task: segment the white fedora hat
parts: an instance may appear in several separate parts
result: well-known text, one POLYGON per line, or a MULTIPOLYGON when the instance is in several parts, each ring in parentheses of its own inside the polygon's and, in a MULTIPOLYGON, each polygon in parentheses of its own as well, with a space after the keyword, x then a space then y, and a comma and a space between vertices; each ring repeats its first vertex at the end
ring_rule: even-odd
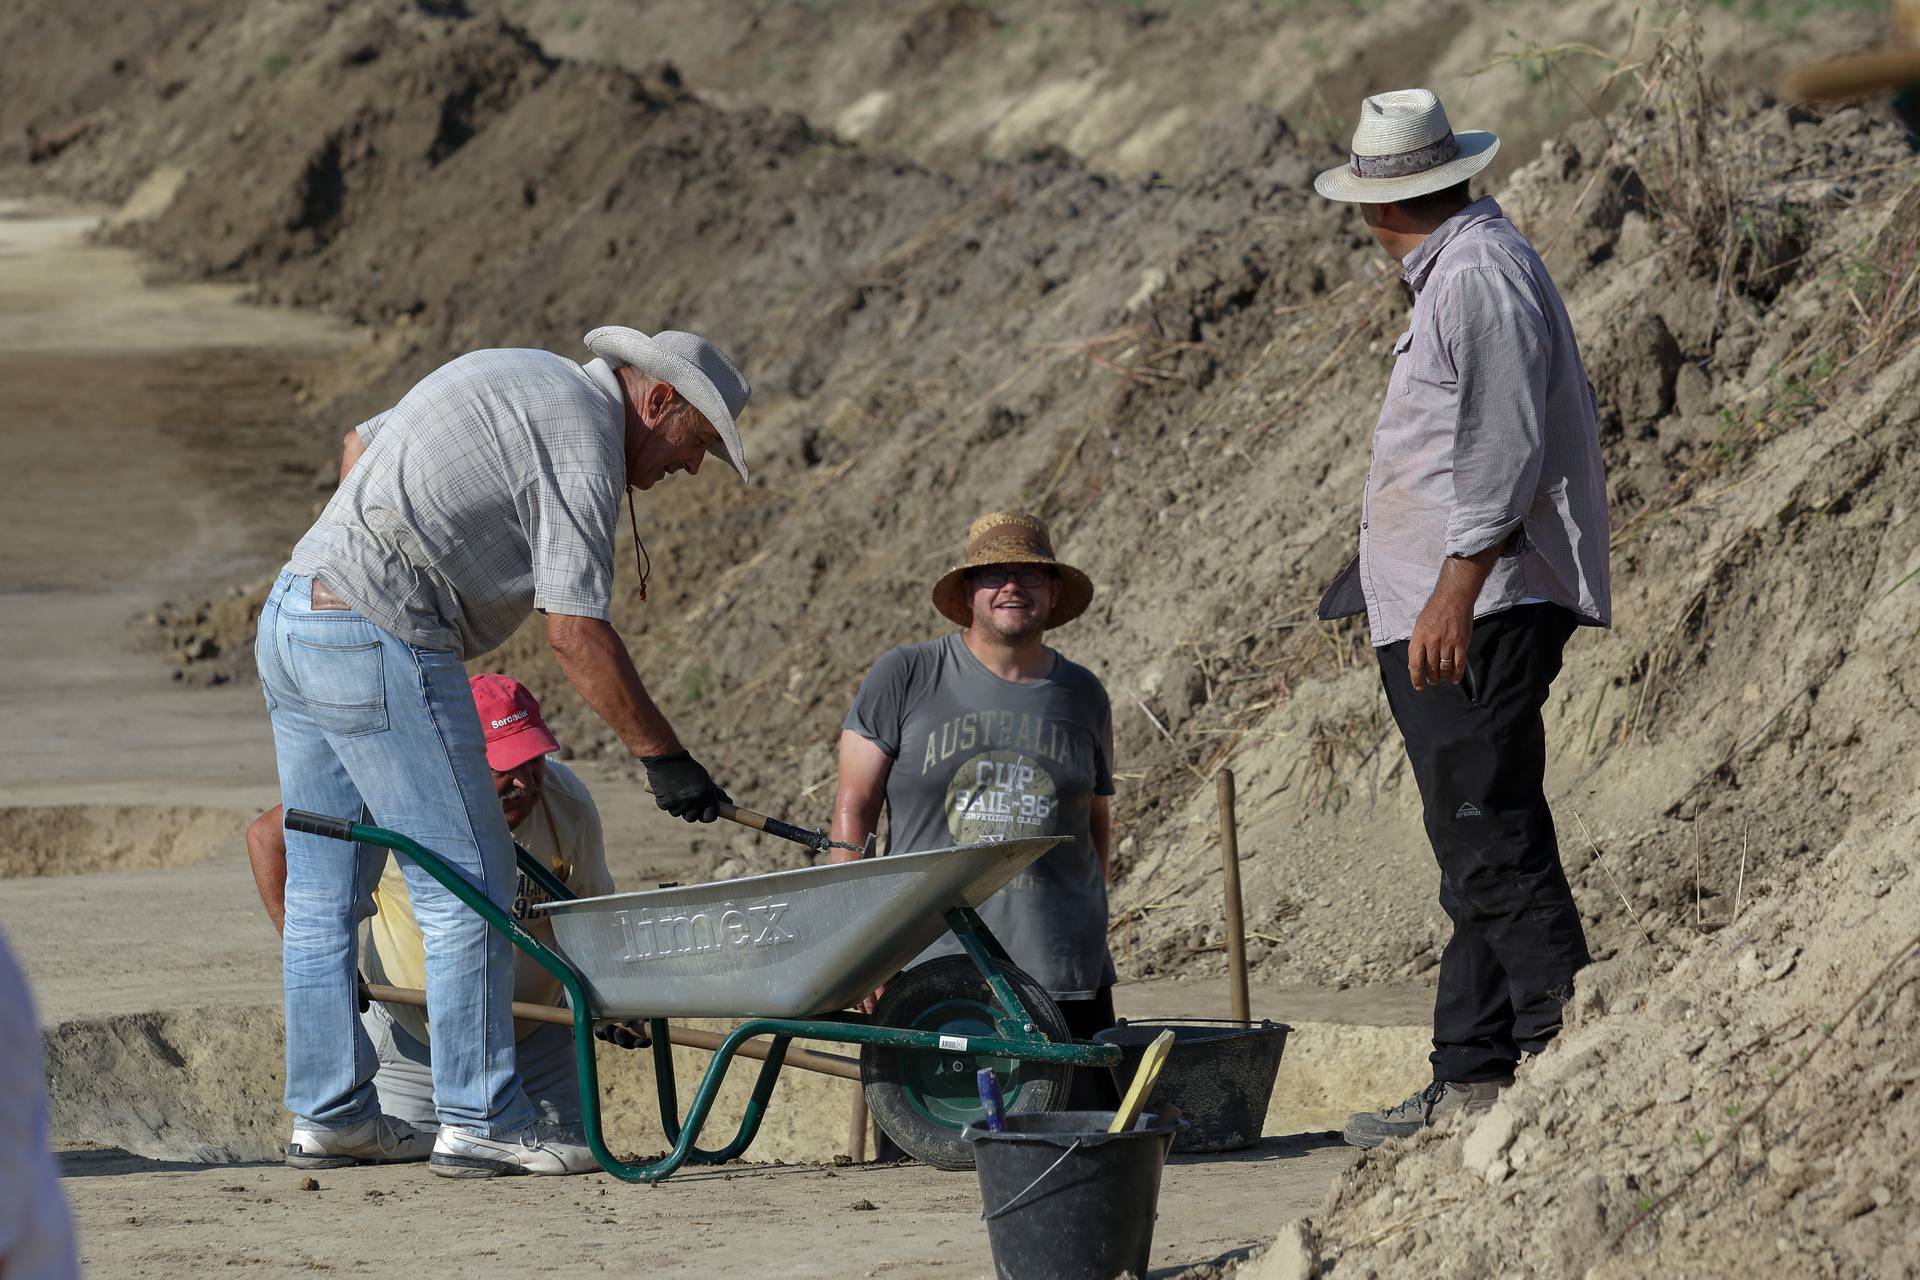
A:
POLYGON ((732 467, 744 482, 749 474, 736 421, 749 399, 751 387, 732 360, 714 344, 697 335, 680 331, 662 331, 650 337, 634 328, 605 325, 586 334, 585 346, 612 366, 631 365, 644 374, 667 383, 705 416, 722 438, 723 448, 709 447, 709 452, 732 467))
POLYGON ((1500 146, 1496 136, 1484 131, 1453 132, 1438 97, 1428 89, 1407 89, 1366 97, 1352 140, 1348 165, 1319 173, 1314 184, 1317 192, 1330 200, 1358 203, 1387 203, 1415 198, 1450 188, 1486 168, 1500 146))

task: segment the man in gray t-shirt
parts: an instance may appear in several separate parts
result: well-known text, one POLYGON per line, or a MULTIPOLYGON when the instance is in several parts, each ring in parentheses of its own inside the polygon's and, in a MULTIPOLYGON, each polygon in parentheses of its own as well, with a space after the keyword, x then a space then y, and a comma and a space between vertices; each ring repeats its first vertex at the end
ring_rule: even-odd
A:
MULTIPOLYGON (((999 512, 974 522, 964 562, 941 578, 933 593, 935 606, 965 630, 883 654, 867 674, 844 722, 833 832, 835 839, 858 845, 877 829, 883 803, 890 814, 889 854, 1045 835, 1069 836, 983 905, 980 913, 1014 960, 1054 997, 1077 1037, 1111 1026, 1114 971, 1107 944, 1112 749, 1109 699, 1097 676, 1045 646, 1045 634, 1084 612, 1093 590, 1085 574, 1054 559, 1045 526, 1032 516, 999 512)), ((1107 1090, 1103 1072, 1079 1072, 1074 1092, 1097 1108, 1107 1090)), ((928 954, 958 951, 950 938, 928 954)))

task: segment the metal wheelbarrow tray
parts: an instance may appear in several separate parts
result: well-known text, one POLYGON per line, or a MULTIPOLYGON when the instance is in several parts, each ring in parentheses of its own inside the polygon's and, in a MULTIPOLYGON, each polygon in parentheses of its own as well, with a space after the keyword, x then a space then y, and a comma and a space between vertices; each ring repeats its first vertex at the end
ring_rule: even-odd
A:
POLYGON ((436 854, 396 831, 298 810, 288 810, 287 830, 387 848, 409 858, 561 982, 569 1001, 586 1142, 603 1168, 626 1181, 658 1182, 687 1162, 716 1163, 739 1157, 753 1140, 793 1038, 860 1045, 860 1076, 877 1121, 904 1149, 942 1167, 961 1167, 972 1158, 959 1134, 969 1120, 973 1069, 991 1064, 1009 1077, 1009 1111, 1047 1111, 1062 1108, 1072 1067, 1108 1068, 1121 1059, 1120 1047, 1073 1040, 1047 994, 1015 967, 974 909, 1055 844, 1058 838, 1028 839, 821 866, 725 881, 580 900, 536 860, 521 854, 518 866, 555 901, 541 906, 554 925, 555 946, 546 946, 436 854), (593 1033, 596 1021, 648 1021, 662 1127, 674 1149, 651 1164, 621 1161, 604 1144, 593 1033), (745 1019, 720 1041, 685 1117, 680 1119, 667 1016, 745 1019), (748 1039, 771 1039, 735 1138, 715 1151, 694 1146, 732 1061, 748 1039), (841 1010, 890 978, 943 933, 951 933, 965 954, 916 966, 891 985, 874 1018, 841 1010))
POLYGON ((978 906, 1059 841, 1054 838, 1034 838, 818 866, 696 885, 535 904, 552 921, 556 947, 583 978, 597 1017, 612 1019, 664 1017, 802 1017, 845 1008, 869 994, 947 932, 946 909, 978 906))

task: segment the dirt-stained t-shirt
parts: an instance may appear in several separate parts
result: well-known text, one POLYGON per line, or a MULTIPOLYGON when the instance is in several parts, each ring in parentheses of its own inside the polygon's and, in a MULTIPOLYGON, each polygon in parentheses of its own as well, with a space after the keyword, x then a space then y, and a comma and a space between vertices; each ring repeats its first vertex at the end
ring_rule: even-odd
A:
MULTIPOLYGON (((538 806, 513 832, 515 840, 555 873, 577 896, 587 897, 613 893, 614 884, 606 863, 601 817, 585 783, 561 762, 549 757, 545 766, 545 786, 538 806)), ((397 856, 390 856, 372 897, 375 913, 369 924, 369 946, 363 958, 369 981, 414 989, 426 988, 424 941, 397 856)), ((514 1001, 551 1005, 563 1003, 563 986, 528 954, 514 950, 514 1001)), ((529 905, 547 900, 546 894, 521 871, 509 913, 543 943, 553 944, 551 922, 542 914, 530 913, 529 905)), ((431 1043, 425 1009, 391 1004, 386 1008, 398 1025, 421 1044, 431 1043)), ((545 1024, 523 1023, 516 1026, 517 1036, 523 1038, 545 1024)))
MULTIPOLYGON (((1107 946, 1108 894, 1090 832, 1091 799, 1113 794, 1110 705, 1104 686, 1090 671, 1058 655, 1046 679, 1030 682, 1009 682, 987 671, 957 632, 933 641, 896 648, 879 658, 862 683, 843 726, 873 742, 892 759, 886 793, 891 819, 887 852, 913 852, 1035 836, 1064 835, 1072 840, 1051 850, 981 907, 980 913, 1014 960, 1057 999, 1085 999, 1116 979, 1107 946)), ((926 956, 955 953, 960 949, 949 936, 926 956)))

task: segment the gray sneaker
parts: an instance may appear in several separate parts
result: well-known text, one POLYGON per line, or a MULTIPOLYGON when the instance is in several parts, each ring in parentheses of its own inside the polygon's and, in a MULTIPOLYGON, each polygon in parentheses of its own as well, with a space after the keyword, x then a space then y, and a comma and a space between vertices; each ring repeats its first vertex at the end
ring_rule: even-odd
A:
POLYGON ((1456 1113, 1476 1114, 1489 1110, 1502 1091, 1513 1084, 1511 1078, 1503 1081, 1463 1084, 1435 1081, 1396 1106, 1379 1111, 1357 1113, 1349 1117, 1342 1136, 1349 1145, 1371 1149, 1392 1138, 1405 1137, 1431 1126, 1456 1113))
POLYGON ((453 1178, 485 1178, 511 1174, 564 1175, 594 1171, 600 1166, 578 1131, 538 1120, 519 1133, 499 1139, 448 1126, 440 1129, 433 1145, 430 1168, 435 1175, 453 1178))
POLYGON ((428 1159, 433 1146, 433 1133, 421 1131, 398 1119, 380 1114, 346 1130, 326 1130, 296 1125, 286 1149, 286 1164, 301 1169, 327 1169, 363 1164, 418 1161, 428 1159))

